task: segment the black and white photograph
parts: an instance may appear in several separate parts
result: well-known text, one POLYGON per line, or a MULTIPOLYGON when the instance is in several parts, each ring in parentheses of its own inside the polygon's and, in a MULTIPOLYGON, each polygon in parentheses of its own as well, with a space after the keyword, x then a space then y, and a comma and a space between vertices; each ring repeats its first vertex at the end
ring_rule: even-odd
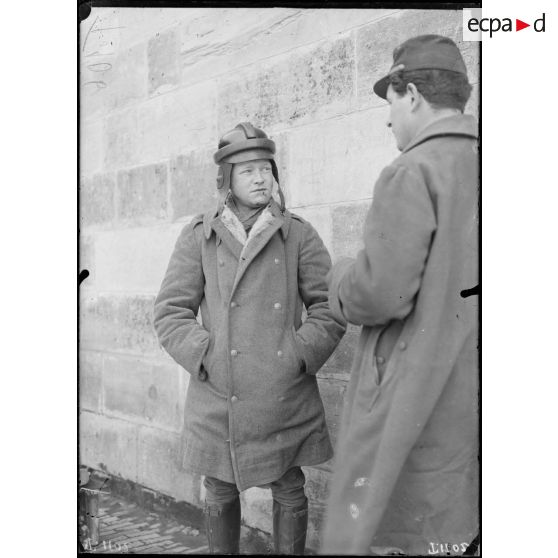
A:
POLYGON ((442 8, 257 6, 94 6, 83 9, 79 32, 79 426, 78 545, 82 553, 172 554, 479 555, 479 435, 479 193, 480 41, 464 41, 464 7, 442 8))
POLYGON ((557 116, 553 101, 558 8, 551 1, 490 0, 480 3, 416 3, 214 0, 81 0, 6 4, 1 35, 3 164, 1 233, 2 349, 2 556, 167 555, 480 556, 510 558, 555 554, 555 433, 558 416, 555 354, 558 307, 555 247, 558 230, 555 155, 557 116))

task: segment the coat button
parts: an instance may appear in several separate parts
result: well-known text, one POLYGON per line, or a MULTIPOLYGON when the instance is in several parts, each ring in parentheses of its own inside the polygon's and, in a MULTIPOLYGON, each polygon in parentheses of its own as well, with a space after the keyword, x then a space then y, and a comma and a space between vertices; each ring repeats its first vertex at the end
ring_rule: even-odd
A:
POLYGON ((405 341, 401 341, 399 344, 399 349, 403 351, 404 350, 407 348, 407 343, 405 341))
POLYGON ((381 365, 385 363, 385 358, 380 356, 381 357, 377 357, 377 363, 381 365))
POLYGON ((235 403, 236 402, 238 401, 238 397, 235 395, 234 394, 231 398, 231 402, 235 403))
POLYGON ((232 356, 236 356, 238 355, 238 351, 234 349, 233 350, 232 349, 230 353, 231 355, 232 356))
POLYGON ((233 300, 230 304, 230 307, 233 308, 237 306, 237 303, 234 301, 233 300))
POLYGON ((277 258, 275 258, 274 261, 275 264, 279 264, 280 262, 281 261, 277 258))
POLYGON ((220 267, 224 266, 224 262, 223 260, 219 260, 219 266, 222 266, 220 267))
POLYGON ((277 302, 274 304, 274 308, 277 309, 281 309, 281 304, 278 302, 277 302))
POLYGON ((280 357, 284 356, 283 355, 283 354, 282 350, 278 350, 277 352, 277 356, 280 357))

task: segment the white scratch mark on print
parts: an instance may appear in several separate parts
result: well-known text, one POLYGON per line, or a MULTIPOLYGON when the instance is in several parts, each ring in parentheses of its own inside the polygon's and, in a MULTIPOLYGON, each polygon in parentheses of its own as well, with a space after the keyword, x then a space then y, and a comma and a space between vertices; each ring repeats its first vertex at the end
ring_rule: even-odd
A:
POLYGON ((353 503, 351 503, 350 506, 350 513, 352 517, 352 518, 356 520, 359 517, 360 511, 357 505, 353 503))
POLYGON ((357 479, 354 484, 354 487, 371 486, 371 483, 369 478, 365 477, 361 477, 357 479))

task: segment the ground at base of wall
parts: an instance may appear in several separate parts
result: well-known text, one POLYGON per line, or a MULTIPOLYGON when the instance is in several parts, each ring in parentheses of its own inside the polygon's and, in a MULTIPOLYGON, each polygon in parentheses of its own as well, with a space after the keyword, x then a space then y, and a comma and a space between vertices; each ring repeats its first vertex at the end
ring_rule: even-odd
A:
MULTIPOLYGON (((103 493, 99 497, 99 531, 98 544, 93 546, 85 524, 85 517, 80 517, 79 528, 79 553, 92 554, 209 554, 205 531, 197 525, 196 517, 192 522, 179 521, 159 512, 148 510, 122 497, 103 493)), ((243 525, 241 533, 240 554, 272 555, 271 542, 243 525)))

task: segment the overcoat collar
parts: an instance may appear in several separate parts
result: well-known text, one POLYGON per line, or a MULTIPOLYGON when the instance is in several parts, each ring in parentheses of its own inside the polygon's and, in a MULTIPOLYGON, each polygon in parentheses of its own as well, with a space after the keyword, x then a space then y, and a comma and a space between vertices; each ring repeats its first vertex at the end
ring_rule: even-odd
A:
MULTIPOLYGON (((213 231, 215 231, 219 237, 222 230, 227 230, 226 227, 221 228, 218 223, 222 223, 220 219, 220 208, 209 210, 203 217, 203 225, 205 238, 209 240, 213 231)), ((284 215, 281 211, 279 206, 276 201, 272 198, 270 206, 271 211, 282 232, 283 239, 286 240, 289 232, 291 219, 291 215, 289 211, 285 209, 284 215)), ((278 230, 275 226, 274 230, 278 230)))
POLYGON ((437 120, 420 131, 414 139, 404 148, 403 153, 405 153, 422 143, 434 137, 453 136, 463 136, 478 139, 478 125, 476 119, 470 115, 459 114, 437 120))

